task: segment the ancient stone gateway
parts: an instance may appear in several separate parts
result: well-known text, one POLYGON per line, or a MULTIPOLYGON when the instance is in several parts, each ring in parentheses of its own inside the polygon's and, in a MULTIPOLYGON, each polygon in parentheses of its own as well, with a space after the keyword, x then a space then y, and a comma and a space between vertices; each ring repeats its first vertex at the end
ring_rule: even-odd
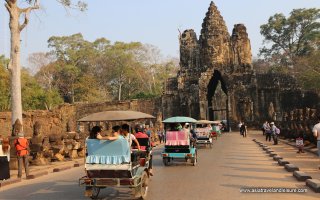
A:
POLYGON ((303 95, 294 78, 285 75, 277 74, 256 74, 253 69, 252 62, 251 47, 246 28, 243 24, 235 24, 231 35, 230 35, 223 19, 215 4, 212 1, 208 10, 202 24, 201 34, 198 39, 197 35, 192 29, 186 30, 180 35, 180 68, 176 77, 167 80, 164 94, 162 97, 162 109, 164 118, 176 115, 181 115, 190 116, 196 119, 225 119, 229 118, 236 121, 243 120, 247 122, 251 122, 260 119, 268 118, 281 117, 284 112, 300 106, 293 101, 288 104, 288 94, 292 99, 299 98, 303 99, 303 95))

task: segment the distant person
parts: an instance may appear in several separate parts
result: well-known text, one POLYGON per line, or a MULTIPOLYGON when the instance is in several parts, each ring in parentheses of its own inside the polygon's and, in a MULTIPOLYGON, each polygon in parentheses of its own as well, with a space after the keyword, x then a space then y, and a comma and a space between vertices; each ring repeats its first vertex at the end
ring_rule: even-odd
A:
POLYGON ((7 138, 3 138, 0 134, 0 180, 6 180, 10 178, 10 171, 9 167, 10 155, 10 150, 9 139, 7 138))
POLYGON ((273 138, 274 144, 272 145, 277 145, 278 143, 278 135, 280 134, 280 130, 276 127, 274 122, 272 122, 270 123, 271 127, 271 133, 273 138))
POLYGON ((240 129, 242 125, 242 124, 241 120, 238 125, 239 131, 241 136, 241 129, 240 129))
POLYGON ((266 121, 263 125, 265 132, 266 137, 266 141, 269 141, 270 143, 271 139, 272 133, 270 125, 272 124, 270 124, 266 121))
POLYGON ((147 126, 145 129, 145 133, 147 134, 150 139, 151 137, 151 135, 152 133, 149 127, 147 126))
POLYGON ((240 132, 243 137, 246 137, 247 135, 247 127, 244 122, 243 122, 240 128, 240 132))
POLYGON ((304 148, 303 134, 301 131, 296 139, 296 146, 298 149, 297 153, 304 153, 303 147, 304 148))
MULTIPOLYGON (((318 155, 320 159, 320 113, 317 117, 317 122, 319 123, 315 124, 315 125, 312 131, 313 131, 314 138, 315 136, 317 140, 318 155)), ((320 166, 317 167, 320 169, 320 166)))
POLYGON ((28 140, 24 137, 24 133, 22 131, 22 125, 20 124, 21 125, 16 125, 15 130, 14 130, 18 138, 14 140, 14 145, 17 153, 18 165, 18 178, 21 178, 22 176, 22 165, 24 165, 26 177, 30 176, 29 175, 29 163, 28 159, 29 153, 29 144, 28 140))
POLYGON ((262 129, 261 129, 263 133, 263 135, 266 135, 266 131, 269 131, 270 130, 270 126, 268 122, 269 121, 265 121, 263 125, 262 124, 262 129))
POLYGON ((160 145, 161 144, 163 139, 162 136, 162 132, 159 128, 157 131, 157 133, 159 140, 160 145))

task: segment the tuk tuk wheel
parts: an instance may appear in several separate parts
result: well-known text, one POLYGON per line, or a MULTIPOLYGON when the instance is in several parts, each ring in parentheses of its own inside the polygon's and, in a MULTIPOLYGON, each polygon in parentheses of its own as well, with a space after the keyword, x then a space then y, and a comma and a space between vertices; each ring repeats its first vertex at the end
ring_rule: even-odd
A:
POLYGON ((93 186, 92 191, 91 199, 97 199, 99 195, 100 191, 100 188, 98 187, 94 187, 93 186))
POLYGON ((163 158, 163 162, 165 166, 168 166, 169 164, 169 159, 171 158, 163 158))
POLYGON ((148 174, 145 172, 144 171, 141 178, 140 191, 140 199, 146 199, 148 190, 149 178, 148 174))
POLYGON ((209 145, 211 149, 213 146, 213 144, 211 143, 209 145))

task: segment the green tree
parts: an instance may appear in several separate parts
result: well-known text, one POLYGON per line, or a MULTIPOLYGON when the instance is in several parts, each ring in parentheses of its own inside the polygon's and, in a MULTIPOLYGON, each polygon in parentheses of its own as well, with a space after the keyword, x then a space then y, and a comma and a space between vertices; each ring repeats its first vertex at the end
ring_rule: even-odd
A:
POLYGON ((0 111, 4 111, 9 110, 10 100, 9 81, 9 73, 6 67, 9 61, 5 56, 1 55, 0 58, 0 111))
MULTIPOLYGON (((29 21, 29 15, 32 10, 40 9, 40 2, 37 0, 5 0, 5 6, 10 16, 9 25, 11 38, 10 59, 8 66, 10 77, 11 94, 11 98, 12 122, 13 125, 18 118, 22 124, 22 111, 21 88, 21 77, 20 50, 21 44, 20 39, 20 35, 23 29, 28 25, 29 21), (25 2, 31 6, 20 8, 18 4, 25 2), (23 18, 22 23, 19 19, 23 18)), ((87 6, 83 1, 78 1, 78 3, 73 5, 72 0, 58 0, 56 1, 68 8, 75 8, 84 11, 87 6)))
POLYGON ((309 9, 294 9, 287 18, 282 14, 276 14, 270 17, 267 24, 260 25, 261 30, 260 32, 264 38, 264 44, 266 44, 260 51, 260 55, 264 56, 266 60, 274 65, 282 67, 290 67, 294 65, 296 61, 299 57, 309 55, 313 52, 319 50, 320 28, 320 9, 313 8, 309 9))
POLYGON ((320 51, 316 51, 310 55, 299 59, 296 64, 294 68, 294 73, 298 78, 298 80, 303 87, 304 89, 311 90, 320 91, 320 51))
POLYGON ((22 103, 25 110, 45 109, 49 110, 51 109, 55 106, 60 104, 63 103, 62 99, 59 94, 56 90, 46 90, 38 84, 37 80, 25 69, 23 69, 22 72, 22 95, 23 99, 22 103))

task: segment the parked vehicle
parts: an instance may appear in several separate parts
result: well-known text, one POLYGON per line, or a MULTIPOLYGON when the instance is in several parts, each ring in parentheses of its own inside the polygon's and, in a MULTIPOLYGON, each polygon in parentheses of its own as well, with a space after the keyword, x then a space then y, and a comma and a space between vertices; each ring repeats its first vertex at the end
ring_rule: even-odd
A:
MULTIPOLYGON (((151 150, 150 144, 145 141, 141 141, 141 145, 150 145, 146 149, 138 152, 134 150, 132 151, 127 140, 123 138, 118 139, 113 141, 92 139, 86 139, 86 151, 85 168, 86 176, 79 179, 79 185, 86 186, 86 189, 91 189, 91 198, 94 199, 98 198, 100 190, 107 187, 127 187, 132 188, 134 197, 137 198, 145 199, 147 195, 149 178, 149 162, 151 150)), ((122 121, 131 122, 140 119, 152 119, 155 117, 144 113, 132 111, 106 111, 92 114, 77 121, 80 123, 83 122, 101 122, 122 121)))
POLYGON ((196 127, 195 131, 197 136, 196 141, 197 147, 198 145, 202 145, 209 146, 211 149, 213 144, 212 133, 212 126, 214 123, 214 121, 204 120, 198 120, 196 124, 197 124, 196 127))
POLYGON ((198 121, 192 118, 178 116, 176 117, 172 117, 165 120, 163 122, 165 126, 165 147, 162 153, 163 162, 165 166, 168 166, 171 162, 176 161, 180 161, 187 162, 190 160, 193 166, 196 166, 197 162, 197 152, 196 148, 193 143, 195 141, 192 135, 192 131, 194 131, 189 128, 198 121), (182 127, 183 126, 186 128, 182 129, 182 127), (187 129, 186 126, 190 126, 187 129))

